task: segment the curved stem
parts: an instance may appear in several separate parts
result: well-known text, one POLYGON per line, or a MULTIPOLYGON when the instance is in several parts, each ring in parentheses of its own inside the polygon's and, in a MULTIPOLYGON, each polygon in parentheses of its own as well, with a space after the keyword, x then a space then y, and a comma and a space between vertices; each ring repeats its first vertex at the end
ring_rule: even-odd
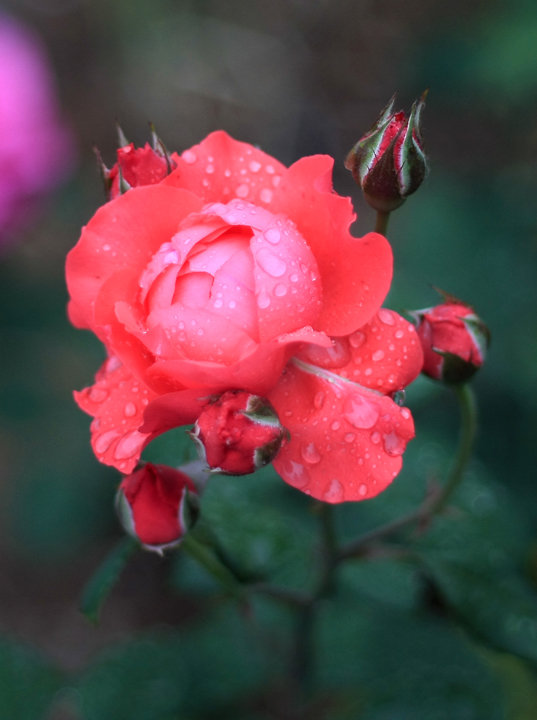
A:
POLYGON ((469 383, 455 385, 453 389, 459 403, 461 414, 461 426, 458 451, 447 481, 442 491, 432 503, 430 509, 430 515, 440 512, 445 506, 463 479, 464 473, 472 452, 477 426, 477 407, 474 393, 469 383))
POLYGON ((187 533, 183 539, 180 547, 191 556, 195 560, 224 588, 237 599, 244 602, 246 598, 244 590, 233 574, 223 563, 219 561, 215 555, 208 547, 194 539, 191 533, 187 533))
POLYGON ((453 385, 454 392, 458 400, 461 414, 461 425, 459 443, 455 461, 445 484, 439 491, 431 493, 425 500, 420 507, 413 511, 368 532, 349 543, 338 552, 338 561, 351 557, 358 557, 363 554, 367 546, 416 523, 426 524, 437 514, 443 510, 463 478, 466 467, 471 455, 477 427, 477 409, 474 394, 469 384, 453 385))
POLYGON ((376 215, 376 220, 375 231, 381 234, 386 235, 389 218, 390 216, 390 212, 381 211, 379 210, 376 215))

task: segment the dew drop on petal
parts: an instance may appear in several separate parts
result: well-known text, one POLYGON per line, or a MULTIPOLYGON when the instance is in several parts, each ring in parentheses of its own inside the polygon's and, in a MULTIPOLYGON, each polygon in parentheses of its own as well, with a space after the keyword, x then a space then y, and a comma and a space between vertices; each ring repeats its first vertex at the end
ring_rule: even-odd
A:
POLYGON ((325 399, 325 393, 322 391, 318 391, 315 395, 313 401, 314 406, 317 410, 321 409, 324 403, 325 399))
POLYGON ((261 163, 252 160, 249 164, 249 167, 251 171, 255 173, 259 171, 261 168, 261 163))
POLYGON ((372 360, 376 362, 381 361, 384 357, 384 351, 379 349, 380 350, 375 351, 372 356, 372 360))
POLYGON ((409 419, 411 415, 411 413, 409 409, 405 407, 406 408, 401 408, 400 412, 401 416, 405 419, 409 419))
POLYGON ((133 431, 122 438, 118 443, 115 449, 114 454, 115 459, 120 460, 132 457, 140 448, 140 433, 137 431, 133 431))
POLYGON ((275 286, 274 290, 274 294, 278 297, 282 297, 286 295, 287 293, 287 286, 281 283, 280 283, 275 286))
POLYGON ((388 455, 395 456, 402 455, 404 451, 406 446, 405 441, 401 438, 393 431, 389 433, 384 435, 383 442, 384 448, 388 455))
POLYGON ((381 434, 377 431, 376 431, 371 434, 371 441, 373 444, 377 444, 380 442, 381 438, 381 434))
POLYGON ((343 489, 341 483, 336 479, 332 479, 328 488, 324 495, 324 499, 329 502, 340 502, 343 498, 343 489))
POLYGON ((108 396, 108 392, 106 389, 93 386, 90 390, 88 394, 89 399, 96 403, 104 402, 108 396))
POLYGON ((101 435, 96 439, 94 444, 95 450, 98 454, 102 454, 106 452, 112 443, 118 436, 117 430, 111 430, 106 432, 101 435))
POLYGON ((344 437, 344 441, 349 444, 354 442, 355 438, 355 434, 353 433, 346 433, 344 437))
POLYGON ((358 488, 358 492, 360 496, 364 497, 367 493, 367 487, 365 484, 361 484, 358 488))
POLYGON ((243 183, 236 188, 236 195, 240 198, 245 198, 248 196, 249 192, 249 187, 247 184, 243 183))
POLYGON ((257 297, 257 304, 260 309, 264 309, 268 308, 271 302, 270 298, 266 292, 262 291, 261 291, 257 297))
POLYGON ((373 427, 378 420, 379 414, 378 408, 369 400, 359 395, 355 395, 350 397, 345 401, 343 409, 343 417, 353 426, 360 429, 368 429, 373 427))
POLYGON ((256 258, 260 266, 265 272, 273 277, 280 277, 286 273, 286 263, 280 258, 266 248, 261 248, 261 250, 257 253, 256 258))
POLYGON ((381 308, 378 313, 379 320, 383 323, 387 325, 393 326, 395 323, 395 319, 392 311, 387 309, 381 308))
POLYGON ((399 339, 403 338, 404 334, 404 331, 400 329, 395 332, 395 338, 399 339))
POLYGON ((124 409, 124 413, 126 417, 132 417, 136 414, 137 410, 136 406, 133 402, 129 402, 125 405, 124 409))
POLYGON ((193 151, 187 150, 182 154, 182 159, 188 164, 193 164, 197 161, 197 157, 195 153, 193 151))
POLYGON ((353 348, 359 348, 364 343, 365 339, 365 334, 360 331, 356 331, 350 335, 348 339, 350 344, 353 348))
POLYGON ((267 188, 263 188, 260 193, 260 199, 262 202, 269 203, 272 201, 273 193, 273 191, 267 188))
POLYGON ((265 239, 272 244, 278 244, 280 240, 281 234, 280 236, 280 231, 276 228, 269 228, 264 234, 265 239))
POLYGON ((336 420, 331 424, 331 428, 334 432, 338 430, 341 426, 341 424, 340 422, 336 420))
POLYGON ((310 482, 310 478, 308 472, 302 464, 292 460, 284 464, 282 470, 286 481, 295 487, 302 488, 310 482))
POLYGON ((302 445, 301 450, 301 455, 303 460, 307 463, 311 465, 319 463, 321 459, 321 456, 317 448, 313 442, 302 445))

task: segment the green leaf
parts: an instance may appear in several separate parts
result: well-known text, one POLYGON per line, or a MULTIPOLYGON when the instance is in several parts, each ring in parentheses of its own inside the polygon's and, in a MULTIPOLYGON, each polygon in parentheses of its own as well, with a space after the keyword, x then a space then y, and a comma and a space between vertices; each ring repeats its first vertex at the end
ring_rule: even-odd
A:
POLYGON ((50 706, 57 692, 62 686, 62 676, 56 669, 52 667, 33 650, 3 637, 0 641, 0 715, 10 720, 41 720, 50 706))
POLYGON ((177 632, 169 632, 148 635, 110 650, 98 658, 80 679, 77 689, 82 720, 182 720, 183 716, 178 714, 184 701, 187 677, 186 663, 188 659, 177 632))
POLYGON ((415 720, 420 717, 429 720, 484 720, 504 720, 502 709, 503 698, 491 670, 461 633, 443 618, 383 606, 376 602, 364 602, 349 595, 324 605, 319 619, 316 649, 317 666, 315 685, 328 689, 331 707, 330 720, 415 720))
POLYGON ((81 612, 92 622, 98 622, 101 608, 106 598, 118 580, 120 575, 134 551, 139 547, 138 543, 131 538, 126 536, 120 542, 108 555, 88 582, 83 590, 80 605, 81 612))

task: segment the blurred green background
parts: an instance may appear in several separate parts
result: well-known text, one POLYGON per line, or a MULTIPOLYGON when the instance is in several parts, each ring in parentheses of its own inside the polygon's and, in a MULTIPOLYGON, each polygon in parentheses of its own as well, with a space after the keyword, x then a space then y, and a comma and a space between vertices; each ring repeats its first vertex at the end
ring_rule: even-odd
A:
MULTIPOLYGON (((197 718, 310 718, 531 720, 537 716, 537 658, 536 327, 537 5, 531 0, 430 3, 425 0, 178 0, 12 0, 2 8, 40 32, 53 62, 64 113, 76 132, 79 167, 38 218, 0 258, 2 349, 0 384, 0 703, 8 720, 177 720, 197 718), (354 233, 368 232, 375 221, 342 165, 345 155, 395 91, 403 109, 429 87, 423 132, 432 170, 425 184, 391 219, 389 235, 395 254, 395 278, 387 304, 395 309, 426 307, 436 302, 433 284, 473 304, 492 331, 489 360, 475 381, 481 420, 476 452, 455 513, 439 520, 425 539, 418 539, 419 567, 387 560, 345 567, 338 601, 325 603, 315 636, 316 678, 307 713, 302 715, 285 681, 291 619, 277 606, 258 602, 254 628, 201 572, 179 554, 164 561, 145 553, 134 558, 106 604, 99 626, 91 626, 77 609, 85 581, 121 536, 112 508, 118 473, 98 465, 89 447, 89 420, 72 402, 72 390, 89 384, 104 355, 99 342, 67 324, 63 260, 103 197, 92 148, 96 144, 108 165, 114 161, 116 119, 130 140, 143 144, 152 120, 169 149, 182 151, 219 127, 290 164, 304 154, 327 153, 337 159, 333 185, 339 193, 353 196, 359 216, 354 233)), ((212 481, 203 510, 243 563, 285 583, 307 588, 316 559, 315 521, 307 500, 267 472, 260 477, 212 481)), ((449 392, 419 379, 406 395, 416 419, 417 437, 406 452, 404 471, 388 491, 366 504, 337 508, 338 531, 348 538, 419 504, 429 480, 443 478, 456 442, 459 415, 449 392)), ((145 457, 174 462, 173 442, 164 437, 145 457)))

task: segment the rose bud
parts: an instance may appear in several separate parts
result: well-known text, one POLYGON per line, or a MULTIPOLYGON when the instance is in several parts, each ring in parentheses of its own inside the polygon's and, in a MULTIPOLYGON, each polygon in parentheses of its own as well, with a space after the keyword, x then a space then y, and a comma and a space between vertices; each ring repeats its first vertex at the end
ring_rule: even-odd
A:
POLYGON ((147 549, 161 554, 164 549, 176 546, 195 521, 197 492, 193 482, 185 473, 167 466, 148 463, 146 465, 124 478, 119 486, 116 498, 116 507, 122 526, 127 533, 136 539, 147 549))
POLYGON ((423 150, 420 132, 420 117, 425 104, 426 91, 412 106, 410 116, 401 111, 393 113, 395 95, 374 125, 354 146, 345 160, 345 167, 352 172, 355 182, 362 188, 366 200, 376 210, 382 212, 391 212, 400 206, 408 196, 417 190, 425 177, 428 170, 426 157, 423 150))
POLYGON ((275 458, 286 435, 275 411, 268 401, 245 391, 227 391, 205 406, 197 420, 191 435, 196 442, 211 471, 237 475, 249 474, 269 463, 275 458))
POLYGON ((453 384, 467 381, 483 364, 490 338, 488 329, 470 306, 454 298, 446 296, 447 301, 434 307, 412 313, 417 323, 417 331, 424 353, 423 373, 434 379, 453 384))
POLYGON ((118 126, 119 146, 116 152, 116 162, 111 168, 107 168, 101 158, 99 151, 95 150, 105 188, 106 198, 110 200, 124 193, 132 187, 156 184, 163 180, 172 170, 176 165, 174 158, 168 152, 151 125, 151 144, 147 143, 142 147, 136 147, 133 143, 129 143, 118 126))

